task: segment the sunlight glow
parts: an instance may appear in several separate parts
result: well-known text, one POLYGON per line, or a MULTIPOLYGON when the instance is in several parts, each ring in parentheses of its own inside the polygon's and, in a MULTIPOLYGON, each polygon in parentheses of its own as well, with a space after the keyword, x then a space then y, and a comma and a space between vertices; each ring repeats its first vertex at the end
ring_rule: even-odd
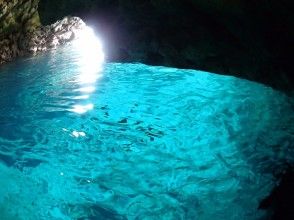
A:
POLYGON ((95 34, 92 28, 91 28, 87 26, 77 34, 77 38, 74 42, 74 44, 80 51, 80 52, 85 54, 89 58, 95 58, 96 63, 100 63, 104 62, 104 55, 102 47, 102 44, 100 40, 95 34))
POLYGON ((95 91, 95 87, 93 86, 84 86, 86 87, 82 87, 76 90, 77 91, 84 93, 91 93, 95 91))
POLYGON ((82 95, 78 96, 72 98, 76 100, 84 99, 87 99, 91 96, 87 95, 82 95))
POLYGON ((69 111, 74 112, 79 114, 83 114, 94 108, 94 105, 92 104, 89 104, 85 105, 74 105, 72 109, 69 111))
MULTIPOLYGON (((104 53, 102 48, 102 44, 99 38, 95 35, 94 30, 87 26, 81 30, 77 33, 77 37, 73 44, 75 52, 79 54, 79 59, 77 62, 79 74, 78 74, 73 82, 78 83, 80 88, 76 89, 75 91, 82 93, 74 99, 88 99, 90 95, 88 95, 96 90, 96 86, 95 84, 97 80, 101 77, 103 62, 104 64, 104 53)), ((94 108, 93 104, 82 105, 80 104, 76 104, 69 110, 78 114, 83 114, 94 108)))
POLYGON ((99 38, 95 35, 94 30, 87 26, 84 29, 79 32, 77 38, 74 42, 75 47, 81 55, 81 59, 79 61, 79 65, 81 69, 81 73, 79 79, 80 83, 94 83, 100 76, 99 77, 99 72, 101 72, 103 61, 104 63, 104 53, 102 48, 102 44, 99 38))

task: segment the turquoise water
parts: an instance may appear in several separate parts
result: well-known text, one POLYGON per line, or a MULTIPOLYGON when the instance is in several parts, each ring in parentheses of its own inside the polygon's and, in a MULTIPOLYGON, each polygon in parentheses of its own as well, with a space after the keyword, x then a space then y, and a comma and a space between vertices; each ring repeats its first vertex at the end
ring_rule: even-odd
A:
POLYGON ((101 65, 89 62, 70 46, 53 52, 32 58, 17 61, 0 68, 0 209, 1 219, 25 220, 45 219, 76 220, 97 219, 166 219, 170 220, 193 219, 261 219, 267 212, 257 209, 260 201, 268 195, 277 182, 274 175, 282 170, 289 163, 294 163, 294 152, 293 100, 280 93, 262 85, 229 76, 224 76, 193 70, 184 70, 135 64, 108 63, 101 65))

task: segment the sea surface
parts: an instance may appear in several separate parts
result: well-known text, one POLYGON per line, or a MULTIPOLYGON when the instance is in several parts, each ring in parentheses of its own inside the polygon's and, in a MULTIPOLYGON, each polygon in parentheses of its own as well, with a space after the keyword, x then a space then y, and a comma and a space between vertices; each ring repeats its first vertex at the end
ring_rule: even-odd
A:
POLYGON ((145 65, 138 63, 102 63, 69 45, 54 51, 31 58, 20 59, 0 67, 0 220, 119 220, 123 219, 138 220, 209 220, 215 219, 238 220, 262 219, 268 212, 258 209, 259 204, 278 183, 276 177, 288 165, 294 162, 294 115, 293 100, 282 93, 260 84, 237 78, 199 71, 145 65))

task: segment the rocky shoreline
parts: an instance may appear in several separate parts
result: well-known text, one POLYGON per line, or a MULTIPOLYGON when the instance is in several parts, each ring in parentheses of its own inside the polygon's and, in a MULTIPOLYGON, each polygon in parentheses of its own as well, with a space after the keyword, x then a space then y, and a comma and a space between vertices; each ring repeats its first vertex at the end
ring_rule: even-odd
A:
POLYGON ((17 57, 25 54, 25 51, 22 49, 27 37, 29 33, 33 33, 36 29, 41 27, 38 9, 39 0, 1 0, 0 3, 0 64, 10 61, 17 57))
POLYGON ((158 65, 201 70, 221 74, 230 75, 258 82, 292 95, 294 86, 293 65, 289 61, 293 54, 292 44, 293 34, 293 21, 291 11, 288 6, 291 0, 281 2, 272 0, 268 1, 264 0, 259 1, 254 4, 245 0, 241 0, 229 2, 225 1, 188 0, 182 1, 172 0, 167 3, 163 1, 146 1, 135 3, 129 0, 123 1, 114 0, 110 1, 97 0, 0 0, 0 64, 12 60, 16 57, 48 50, 71 40, 71 34, 61 31, 56 31, 52 23, 68 15, 77 16, 97 30, 102 38, 107 52, 107 60, 111 62, 139 62, 152 65, 158 65))
POLYGON ((58 21, 51 25, 37 27, 34 31, 22 34, 23 33, 11 34, 6 38, 0 41, 0 64, 11 61, 15 58, 20 56, 31 55, 35 55, 41 52, 56 49, 58 46, 63 45, 77 38, 79 34, 77 34, 87 26, 80 18, 76 17, 66 17, 63 19, 58 21))

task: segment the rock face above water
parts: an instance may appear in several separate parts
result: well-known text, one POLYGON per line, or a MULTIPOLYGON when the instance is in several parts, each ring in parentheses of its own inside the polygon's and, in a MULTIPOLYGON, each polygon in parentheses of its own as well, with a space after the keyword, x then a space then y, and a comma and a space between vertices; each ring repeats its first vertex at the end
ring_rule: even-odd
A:
POLYGON ((33 32, 36 28, 40 27, 40 23, 38 11, 37 11, 39 0, 1 0, 0 3, 0 64, 11 60, 15 57, 22 55, 24 53, 20 49, 20 42, 23 41, 24 37, 27 33, 33 32))
POLYGON ((65 44, 77 38, 79 32, 86 27, 85 23, 81 19, 77 17, 66 17, 58 21, 51 25, 41 27, 37 29, 33 32, 27 35, 23 45, 21 45, 22 50, 28 53, 33 54, 41 51, 45 51, 51 49, 56 49, 57 46, 65 44))
POLYGON ((86 27, 85 23, 80 18, 74 17, 66 17, 50 25, 45 26, 41 26, 37 9, 39 0, 16 0, 12 1, 8 1, 0 2, 1 11, 0 12, 0 64, 10 61, 18 56, 29 55, 34 55, 39 52, 54 49, 58 46, 70 42, 78 36, 79 31, 86 27))
POLYGON ((0 0, 0 63, 11 60, 12 58, 26 53, 21 46, 27 44, 27 37, 42 39, 41 45, 37 46, 30 42, 31 47, 28 52, 42 51, 48 49, 45 42, 51 42, 49 47, 54 47, 55 41, 41 37, 40 18, 43 25, 48 25, 68 15, 81 17, 87 23, 97 27, 104 43, 109 61, 143 62, 149 64, 204 70, 217 73, 228 74, 260 82, 284 91, 294 91, 293 65, 289 61, 293 56, 294 22, 292 0, 180 0, 147 0, 143 1, 123 0, 0 0), (37 37, 31 33, 38 29, 37 37))
POLYGON ((2 37, 7 34, 18 32, 26 32, 31 31, 40 26, 39 14, 37 10, 38 8, 39 0, 0 0, 0 36, 2 37))
POLYGON ((276 88, 285 90, 294 88, 294 80, 290 78, 293 73, 293 66, 289 60, 293 55, 294 23, 292 1, 288 0, 150 0, 139 1, 124 0, 40 0, 39 11, 41 21, 48 24, 69 14, 80 17, 87 23, 96 26, 104 42, 105 49, 109 60, 132 62, 136 61, 151 64, 204 70, 217 73, 233 75, 270 85, 276 88))

